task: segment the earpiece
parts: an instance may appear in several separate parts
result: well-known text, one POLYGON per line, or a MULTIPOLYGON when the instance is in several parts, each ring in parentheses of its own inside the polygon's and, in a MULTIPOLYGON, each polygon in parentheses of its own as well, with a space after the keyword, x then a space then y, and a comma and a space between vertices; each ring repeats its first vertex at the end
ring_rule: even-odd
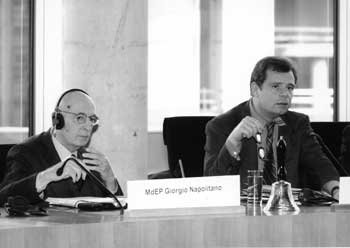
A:
POLYGON ((57 130, 59 130, 63 128, 65 124, 63 115, 59 112, 59 107, 60 103, 66 94, 73 92, 81 92, 89 96, 89 94, 83 90, 82 89, 74 88, 64 92, 60 97, 55 107, 55 109, 53 113, 52 114, 52 126, 57 130))
POLYGON ((63 115, 56 110, 54 110, 56 111, 52 113, 52 124, 55 129, 58 130, 62 129, 64 126, 64 119, 63 115))

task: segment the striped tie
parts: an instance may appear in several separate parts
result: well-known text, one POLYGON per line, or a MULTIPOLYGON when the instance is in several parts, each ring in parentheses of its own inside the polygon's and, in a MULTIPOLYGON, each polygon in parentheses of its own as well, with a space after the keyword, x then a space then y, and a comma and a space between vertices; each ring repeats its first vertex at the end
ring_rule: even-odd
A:
POLYGON ((270 185, 274 182, 276 181, 276 168, 273 157, 273 148, 272 146, 273 142, 273 138, 274 122, 272 122, 266 125, 267 132, 266 141, 266 156, 264 160, 265 161, 264 166, 264 176, 265 184, 270 185))

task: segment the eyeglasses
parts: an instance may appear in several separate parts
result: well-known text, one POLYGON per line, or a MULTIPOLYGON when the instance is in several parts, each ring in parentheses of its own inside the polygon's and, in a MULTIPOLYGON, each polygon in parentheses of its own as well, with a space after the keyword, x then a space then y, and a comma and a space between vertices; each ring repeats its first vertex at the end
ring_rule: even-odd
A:
POLYGON ((255 138, 255 140, 257 144, 258 151, 258 155, 259 159, 260 159, 265 162, 271 161, 271 158, 268 158, 271 156, 266 156, 266 152, 264 148, 261 144, 262 142, 262 138, 261 133, 257 133, 254 138, 255 138))
POLYGON ((255 140, 257 144, 258 148, 258 157, 262 160, 266 159, 265 158, 265 150, 261 145, 262 140, 261 133, 257 133, 255 136, 255 140))
POLYGON ((95 114, 93 115, 88 116, 87 114, 83 113, 76 113, 67 111, 63 111, 63 110, 58 109, 55 111, 60 112, 74 115, 75 117, 75 121, 79 124, 85 124, 87 121, 88 118, 93 125, 93 126, 97 125, 99 123, 99 119, 95 114))

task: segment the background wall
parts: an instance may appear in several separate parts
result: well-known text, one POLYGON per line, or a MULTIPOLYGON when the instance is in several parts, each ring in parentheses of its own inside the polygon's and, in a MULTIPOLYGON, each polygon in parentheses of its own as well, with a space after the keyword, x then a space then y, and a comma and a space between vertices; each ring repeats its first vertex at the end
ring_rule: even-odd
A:
POLYGON ((71 88, 81 88, 87 91, 95 101, 101 124, 97 133, 93 137, 92 146, 106 154, 123 189, 126 193, 126 180, 145 179, 147 174, 146 170, 147 162, 147 1, 131 0, 52 0, 48 1, 38 0, 36 4, 37 16, 37 22, 41 21, 41 25, 37 25, 36 35, 37 39, 36 46, 36 83, 39 89, 36 93, 37 112, 36 121, 36 133, 51 127, 51 115, 58 98, 64 90, 71 88))
POLYGON ((163 140, 163 135, 161 131, 157 132, 148 132, 148 155, 147 170, 147 174, 158 173, 156 172, 164 171, 169 169, 167 153, 167 150, 163 140))
POLYGON ((63 80, 65 89, 76 87, 86 89, 96 102, 97 112, 101 120, 101 125, 93 140, 92 145, 106 153, 109 158, 115 173, 125 191, 126 180, 146 178, 147 144, 147 1, 129 0, 64 0, 63 5, 63 80))

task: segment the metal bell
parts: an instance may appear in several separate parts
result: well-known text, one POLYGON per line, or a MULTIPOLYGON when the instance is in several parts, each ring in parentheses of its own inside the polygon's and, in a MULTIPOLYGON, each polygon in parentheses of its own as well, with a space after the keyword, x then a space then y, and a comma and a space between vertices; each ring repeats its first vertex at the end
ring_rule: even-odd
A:
POLYGON ((296 204, 293 197, 292 192, 291 184, 283 180, 281 180, 272 184, 271 193, 268 201, 266 205, 263 210, 264 212, 268 212, 277 211, 278 213, 285 212, 299 212, 300 210, 298 206, 296 204))
POLYGON ((286 181, 286 169, 285 162, 286 146, 286 142, 282 135, 279 139, 277 146, 278 177, 278 180, 272 184, 270 196, 268 201, 266 205, 263 210, 266 214, 273 211, 277 211, 280 215, 286 212, 299 212, 300 210, 296 204, 293 197, 292 192, 291 184, 286 181))

